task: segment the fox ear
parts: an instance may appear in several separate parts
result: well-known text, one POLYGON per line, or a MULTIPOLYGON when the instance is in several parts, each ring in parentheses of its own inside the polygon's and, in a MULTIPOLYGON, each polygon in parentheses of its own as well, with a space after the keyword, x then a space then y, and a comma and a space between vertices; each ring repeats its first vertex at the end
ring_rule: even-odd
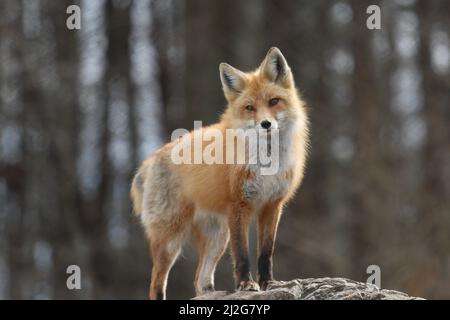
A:
POLYGON ((243 91, 245 84, 245 74, 241 71, 225 63, 221 63, 219 66, 220 76, 225 96, 228 99, 232 99, 239 95, 243 91))
POLYGON ((270 80, 284 87, 288 88, 295 85, 294 84, 292 73, 290 68, 280 50, 276 47, 272 47, 268 52, 265 58, 261 64, 260 69, 264 76, 270 80))

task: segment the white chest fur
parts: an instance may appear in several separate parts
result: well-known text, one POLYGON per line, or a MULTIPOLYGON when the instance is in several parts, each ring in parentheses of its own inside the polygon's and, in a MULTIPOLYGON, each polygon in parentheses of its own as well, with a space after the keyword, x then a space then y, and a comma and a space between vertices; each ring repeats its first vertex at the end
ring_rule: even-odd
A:
POLYGON ((271 143, 270 147, 272 155, 274 156, 271 161, 276 161, 276 164, 272 163, 270 164, 275 170, 270 174, 261 174, 261 167, 260 163, 249 165, 248 169, 254 173, 254 177, 244 182, 242 188, 244 199, 253 203, 262 204, 285 196, 289 190, 291 182, 287 177, 287 172, 295 167, 295 155, 293 145, 294 133, 294 127, 292 127, 279 131, 279 139, 271 140, 271 143))
POLYGON ((243 192, 244 199, 253 203, 258 203, 262 204, 282 197, 286 195, 289 189, 290 181, 286 179, 286 174, 277 174, 275 175, 257 175, 252 179, 245 181, 242 188, 243 192))

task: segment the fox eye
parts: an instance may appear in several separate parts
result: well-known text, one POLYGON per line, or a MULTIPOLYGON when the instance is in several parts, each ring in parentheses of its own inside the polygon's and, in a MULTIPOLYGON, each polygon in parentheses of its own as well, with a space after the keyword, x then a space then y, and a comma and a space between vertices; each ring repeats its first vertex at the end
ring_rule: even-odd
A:
POLYGON ((273 98, 269 100, 269 106, 273 106, 277 105, 280 99, 278 98, 273 98))
POLYGON ((246 108, 245 109, 248 111, 255 111, 255 109, 252 105, 248 105, 244 107, 246 108))

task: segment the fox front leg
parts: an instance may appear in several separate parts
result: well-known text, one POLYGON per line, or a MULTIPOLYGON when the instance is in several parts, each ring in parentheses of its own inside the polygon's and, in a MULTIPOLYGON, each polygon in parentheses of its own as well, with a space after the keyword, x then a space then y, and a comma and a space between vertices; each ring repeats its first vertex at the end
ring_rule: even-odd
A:
POLYGON ((272 258, 274 250, 274 243, 276 235, 278 223, 279 221, 282 209, 282 205, 281 201, 268 204, 264 207, 258 218, 258 281, 261 289, 266 290, 269 281, 273 280, 273 265, 272 258))
POLYGON ((250 271, 248 240, 248 232, 250 221, 250 208, 239 206, 234 208, 229 214, 229 222, 231 246, 234 268, 234 273, 238 290, 251 291, 259 291, 259 286, 252 278, 250 271))

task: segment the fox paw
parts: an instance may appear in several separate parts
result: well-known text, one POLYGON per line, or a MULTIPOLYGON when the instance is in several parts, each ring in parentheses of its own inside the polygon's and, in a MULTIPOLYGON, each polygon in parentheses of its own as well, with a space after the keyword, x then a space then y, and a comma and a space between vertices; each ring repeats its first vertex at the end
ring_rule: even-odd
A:
POLYGON ((254 281, 250 280, 246 281, 241 281, 238 286, 238 290, 241 291, 259 291, 260 289, 259 285, 254 281))
POLYGON ((203 295, 207 293, 215 291, 214 285, 210 284, 209 284, 207 285, 206 285, 201 288, 196 290, 196 294, 199 295, 203 295))
POLYGON ((264 291, 267 290, 268 285, 272 282, 274 281, 272 280, 261 280, 259 281, 259 285, 262 291, 263 289, 264 291))

